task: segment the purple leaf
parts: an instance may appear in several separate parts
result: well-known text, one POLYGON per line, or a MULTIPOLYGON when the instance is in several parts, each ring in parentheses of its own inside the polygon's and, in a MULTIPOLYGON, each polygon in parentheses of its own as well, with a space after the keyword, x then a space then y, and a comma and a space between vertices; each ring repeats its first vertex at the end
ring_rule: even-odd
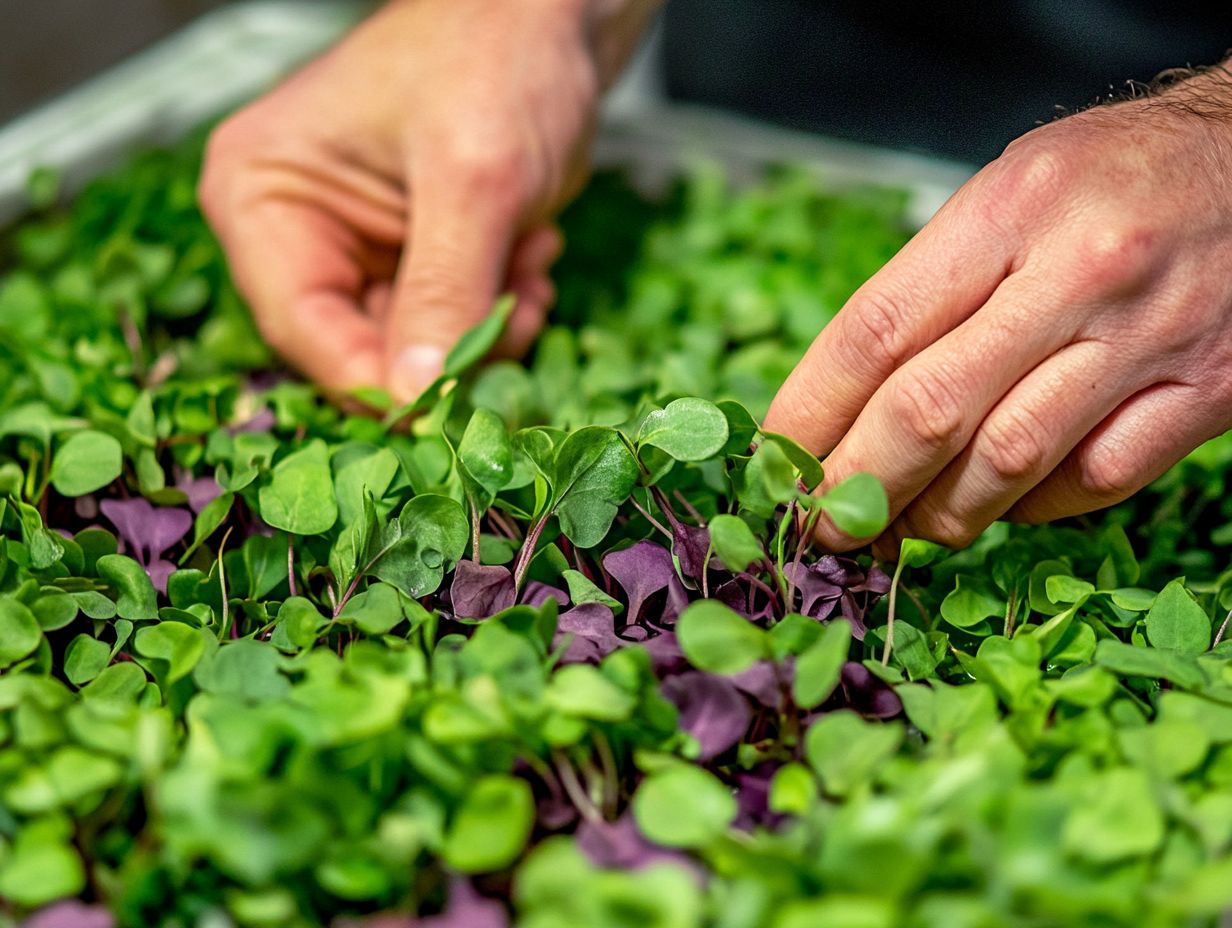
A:
POLYGON ((880 596, 886 595, 889 591, 892 582, 891 577, 877 566, 873 566, 868 573, 864 581, 855 585, 850 588, 852 592, 870 592, 880 596))
POLYGON ((158 559, 146 567, 146 571, 150 578, 152 584, 159 593, 166 594, 166 590, 168 578, 177 568, 175 564, 163 559, 158 559))
POLYGON ((451 599, 455 615, 464 618, 485 619, 510 607, 515 603, 515 589, 512 574, 506 567, 495 565, 481 565, 472 561, 464 560, 458 563, 451 589, 451 599))
POLYGON ((631 812, 627 812, 614 822, 585 820, 577 829, 576 840, 578 849, 597 867, 635 870, 655 863, 668 861, 683 864, 700 877, 700 870, 692 860, 682 853, 655 844, 644 837, 638 829, 631 812))
POLYGON ((497 901, 480 895, 466 878, 455 877, 451 879, 447 906, 441 914, 418 919, 413 923, 416 928, 509 928, 509 914, 504 905, 497 901))
POLYGON ((772 780, 779 767, 777 763, 766 762, 749 771, 736 774, 737 791, 736 796, 740 810, 734 826, 748 831, 757 826, 773 827, 787 817, 771 811, 769 807, 769 797, 772 780))
POLYGON ((716 599, 752 621, 758 623, 771 618, 775 615, 775 602, 759 587, 752 582, 748 574, 742 574, 718 586, 712 593, 712 598, 716 599))
POLYGON ((654 672, 661 678, 687 670, 689 665, 678 642, 677 636, 672 632, 663 632, 644 640, 644 646, 650 655, 654 672))
POLYGON ((115 923, 110 913, 101 906, 88 905, 78 900, 64 900, 52 904, 38 911, 24 921, 23 928, 111 928, 115 923))
MULTIPOLYGON (((100 504, 101 512, 115 527, 128 552, 145 568, 157 586, 157 579, 154 574, 154 565, 159 562, 163 553, 183 539, 193 524, 193 516, 186 510, 166 507, 156 508, 142 497, 126 500, 103 500, 100 504)), ((163 573, 162 580, 164 590, 166 577, 163 573)), ((159 567, 160 573, 166 569, 159 567)))
POLYGON ((680 727, 698 740, 700 747, 699 760, 706 762, 737 744, 747 732, 752 716, 748 701, 729 680, 719 676, 696 671, 691 671, 668 678, 662 685, 663 695, 676 705, 680 713, 680 727))
POLYGON ((843 592, 843 587, 833 581, 834 572, 821 567, 822 562, 810 565, 791 563, 784 565, 783 573, 788 581, 794 585, 801 597, 800 614, 817 619, 825 619, 831 614, 843 592))
POLYGON ((728 678, 735 687, 752 698, 760 705, 767 708, 777 709, 782 699, 782 686, 790 686, 794 673, 794 662, 790 659, 777 670, 774 663, 767 660, 759 661, 744 671, 728 678))
POLYGON ((681 570, 686 576, 696 579, 701 578, 710 544, 710 534, 708 529, 692 526, 676 520, 672 523, 673 543, 673 552, 679 561, 681 570))
POLYGON ((874 675, 861 663, 850 661, 843 666, 841 684, 848 703, 854 710, 864 715, 884 719, 898 716, 902 711, 902 702, 892 687, 874 675))
POLYGON ((668 582, 668 595, 662 614, 659 620, 659 624, 674 624, 676 620, 688 605, 690 601, 688 593, 678 577, 673 573, 668 582))
POLYGON ((563 606, 569 604, 569 597, 566 592, 539 581, 532 581, 527 584, 520 600, 522 604, 537 607, 542 605, 549 599, 555 599, 559 605, 563 606))
POLYGON ((723 583, 712 591, 711 597, 739 613, 747 617, 749 612, 749 596, 751 585, 736 578, 723 583))
POLYGON ((176 487, 187 495, 190 509, 195 513, 201 512, 209 503, 222 494, 223 490, 213 477, 207 476, 193 478, 189 473, 176 482, 176 487))
POLYGON ((609 553, 603 559, 603 567, 624 588, 628 601, 628 621, 632 624, 639 620, 642 606, 649 597, 666 588, 676 577, 671 555, 666 549, 655 543, 643 540, 626 549, 609 553))
POLYGON ((824 555, 809 568, 834 585, 845 588, 863 580, 864 575, 856 562, 846 558, 839 558, 833 555, 824 555))
POLYGON ((610 607, 601 603, 583 603, 559 615, 554 646, 558 647, 568 638, 569 642, 562 661, 566 663, 597 662, 603 657, 622 646, 623 642, 616 635, 614 629, 614 616, 610 607))

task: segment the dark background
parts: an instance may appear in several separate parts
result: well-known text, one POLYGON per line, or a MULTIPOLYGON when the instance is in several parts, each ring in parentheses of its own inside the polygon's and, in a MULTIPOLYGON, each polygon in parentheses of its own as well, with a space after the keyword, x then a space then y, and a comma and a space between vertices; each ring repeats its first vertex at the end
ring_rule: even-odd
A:
MULTIPOLYGON (((666 15, 666 78, 671 96, 732 108, 787 125, 867 142, 942 154, 978 163, 994 158, 1010 139, 1053 117, 1057 107, 1078 108, 1132 79, 1144 82, 1166 67, 1215 62, 1232 44, 1232 5, 1185 0, 996 0, 982 3, 837 0, 671 0, 666 15)), ((0 122, 147 45, 222 0, 0 0, 0 122)))
POLYGON ((931 152, 981 164, 997 156, 1008 142, 1064 109, 1077 109, 1125 86, 1127 80, 1148 81, 1167 67, 1216 63, 1232 45, 1232 4, 1182 0, 995 0, 988 2, 873 2, 858 0, 671 0, 667 13, 666 74, 671 95, 729 107, 788 125, 872 143, 931 152))

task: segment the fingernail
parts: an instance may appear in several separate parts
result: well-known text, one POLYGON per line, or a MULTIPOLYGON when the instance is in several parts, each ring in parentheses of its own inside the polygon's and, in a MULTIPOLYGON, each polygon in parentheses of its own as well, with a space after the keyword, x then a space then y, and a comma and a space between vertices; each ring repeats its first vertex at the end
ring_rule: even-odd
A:
POLYGON ((414 400, 442 373, 445 356, 445 350, 437 346, 420 344, 408 347, 398 355, 391 370, 390 388, 397 401, 408 403, 414 400))

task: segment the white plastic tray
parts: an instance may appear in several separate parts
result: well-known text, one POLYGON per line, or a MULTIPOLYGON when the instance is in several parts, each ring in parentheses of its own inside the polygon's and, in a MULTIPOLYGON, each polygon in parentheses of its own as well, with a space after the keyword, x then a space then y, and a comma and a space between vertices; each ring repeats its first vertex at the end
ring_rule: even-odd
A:
MULTIPOLYGON (((257 0, 222 8, 74 90, 0 128, 0 224, 23 212, 26 177, 38 166, 59 168, 70 192, 140 147, 172 141, 193 127, 260 93, 287 71, 334 41, 372 5, 364 0, 257 0)), ((912 190, 912 220, 922 224, 973 171, 966 165, 780 129, 729 114, 667 102, 659 92, 653 35, 606 102, 595 157, 599 165, 627 165, 647 186, 656 187, 692 160, 707 159, 724 164, 737 177, 751 177, 768 162, 790 162, 808 164, 837 185, 875 183, 912 190)))

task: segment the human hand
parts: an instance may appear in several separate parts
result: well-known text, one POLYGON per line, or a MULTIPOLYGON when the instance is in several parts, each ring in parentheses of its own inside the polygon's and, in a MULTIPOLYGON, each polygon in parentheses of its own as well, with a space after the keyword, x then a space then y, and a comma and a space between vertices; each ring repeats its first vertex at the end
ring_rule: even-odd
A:
MULTIPOLYGON (((1144 486, 1200 443, 1232 427, 1232 74, 1215 68, 1151 97, 1093 109, 1031 131, 965 185, 900 253, 858 291, 816 341, 778 394, 766 420, 767 429, 786 433, 827 458, 825 488, 860 470, 878 475, 889 494, 892 524, 874 548, 881 557, 895 558, 900 539, 914 536, 961 548, 997 518, 1041 522, 1114 504, 1144 486)), ((848 538, 823 517, 817 541, 833 550, 851 549, 866 540, 848 538)))
POLYGON ((539 329, 554 292, 547 273, 562 244, 551 217, 583 184, 595 102, 655 4, 644 0, 394 0, 322 57, 220 126, 209 141, 200 189, 202 209, 222 241, 234 276, 266 340, 291 363, 330 390, 383 384, 399 402, 412 399, 440 373, 445 354, 461 334, 486 314, 499 292, 513 292, 517 302, 500 349, 512 355, 524 350, 539 329))

